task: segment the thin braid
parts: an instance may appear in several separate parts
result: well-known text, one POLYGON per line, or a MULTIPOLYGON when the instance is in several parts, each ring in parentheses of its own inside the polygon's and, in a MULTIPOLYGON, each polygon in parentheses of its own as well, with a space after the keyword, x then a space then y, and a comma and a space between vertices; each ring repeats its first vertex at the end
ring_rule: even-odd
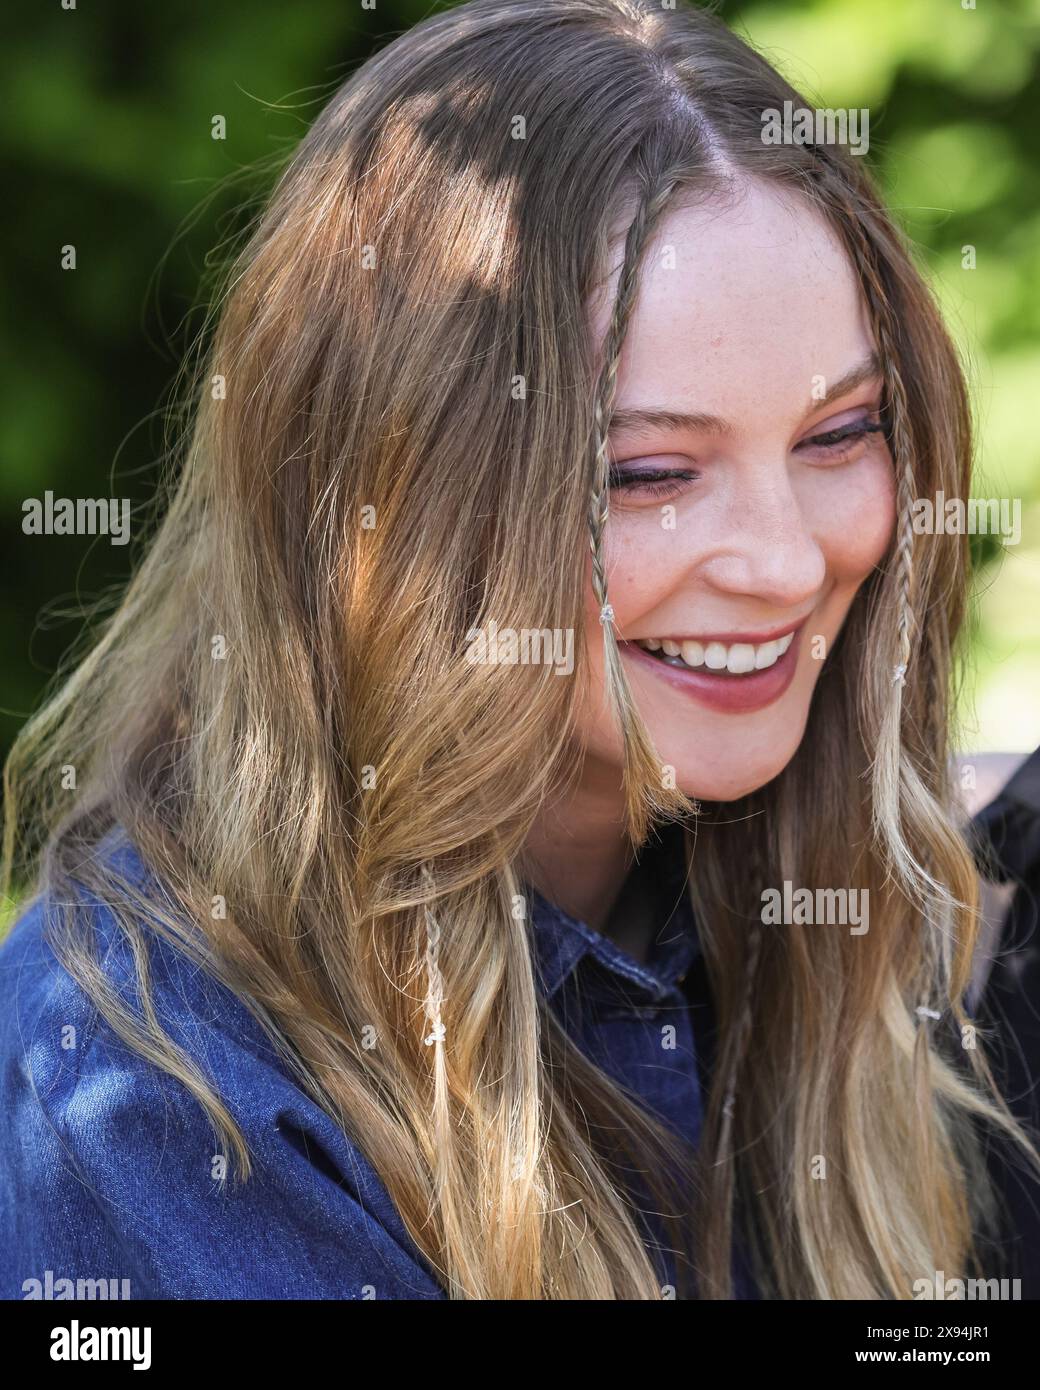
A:
MULTIPOLYGON (((425 955, 427 975, 426 1013, 431 1026, 431 1033, 423 1039, 426 1045, 442 1044, 445 1039, 445 1026, 440 1015, 444 998, 443 979, 439 964, 440 926, 429 902, 423 904, 427 942, 425 955)), ((420 871, 424 886, 432 895, 435 890, 434 878, 428 864, 423 863, 420 871)))
MULTIPOLYGON (((909 428, 910 410, 899 364, 900 356, 890 329, 891 313, 887 294, 880 275, 874 244, 862 229, 862 213, 852 206, 841 184, 830 188, 843 213, 848 232, 855 244, 856 259, 863 276, 863 283, 875 337, 885 374, 891 419, 891 439, 896 469, 897 499, 897 530, 895 573, 897 595, 896 650, 897 659, 892 672, 893 683, 897 689, 897 705, 901 711, 902 692, 910 662, 915 627, 913 602, 915 581, 913 509, 915 490, 915 453, 909 428)), ((829 166, 817 164, 816 172, 824 172, 829 166)))
POLYGON ((637 295, 641 252, 678 183, 676 175, 661 175, 641 200, 626 235, 624 259, 604 346, 605 363, 599 380, 594 407, 595 446, 588 512, 589 539, 592 558, 591 579, 603 631, 605 676, 608 697, 617 712, 624 746, 624 782, 631 839, 640 844, 645 839, 652 815, 686 813, 694 809, 681 792, 665 793, 662 782, 659 759, 632 701, 614 630, 614 610, 609 601, 604 553, 604 532, 609 513, 610 469, 608 454, 608 429, 616 394, 620 357, 626 329, 637 295))
MULTIPOLYGON (((910 663, 914 630, 914 547, 913 506, 915 491, 914 450, 909 434, 909 407, 899 365, 899 357, 889 332, 887 299, 873 310, 879 350, 885 363, 892 415, 892 437, 897 474, 898 529, 895 562, 897 598, 897 660, 893 670, 893 723, 896 737, 901 739, 903 694, 907 671, 910 663)), ((926 1063, 930 1058, 930 1023, 942 1018, 933 975, 919 997, 915 1015, 918 1042, 917 1055, 926 1063)), ((933 877, 933 865, 923 864, 926 874, 933 877)), ((923 914, 927 930, 929 925, 928 915, 923 914)))
MULTIPOLYGON (((644 242, 675 188, 675 178, 663 180, 655 193, 642 199, 627 233, 624 261, 618 284, 611 321, 605 340, 605 364, 600 380, 595 403, 596 440, 595 461, 589 508, 590 543, 593 557, 592 578, 594 592, 602 610, 608 606, 606 573, 602 553, 603 534, 609 511, 608 427, 616 392, 621 350, 638 289, 638 273, 644 242)), ((613 619, 612 612, 604 622, 605 628, 613 619)))
POLYGON ((892 412, 893 443, 896 451, 898 528, 896 555, 897 619, 897 662, 893 670, 893 682, 899 691, 899 704, 911 656, 913 633, 914 542, 913 507, 915 490, 914 453, 908 430, 909 408, 896 354, 882 313, 878 318, 877 333, 882 360, 890 364, 887 374, 892 412))
MULTIPOLYGON (((897 594, 897 658, 892 674, 894 688, 891 721, 893 737, 901 742, 903 691, 911 657, 914 632, 914 547, 913 506, 915 491, 914 450, 909 430, 909 405, 899 366, 899 355, 890 330, 891 314, 886 292, 880 278, 873 245, 863 231, 861 218, 842 193, 838 197, 850 234, 855 243, 876 340, 885 370, 891 416, 892 445, 896 469, 898 526, 895 561, 895 578, 897 594)), ((926 983, 914 1012, 917 1040, 916 1055, 926 1060, 930 1057, 930 1023, 942 1018, 941 1002, 934 990, 934 974, 931 991, 926 983)), ((924 866, 926 880, 933 882, 930 866, 924 866)), ((935 675, 933 665, 925 679, 935 675)), ((929 700, 929 714, 934 704, 929 700)))

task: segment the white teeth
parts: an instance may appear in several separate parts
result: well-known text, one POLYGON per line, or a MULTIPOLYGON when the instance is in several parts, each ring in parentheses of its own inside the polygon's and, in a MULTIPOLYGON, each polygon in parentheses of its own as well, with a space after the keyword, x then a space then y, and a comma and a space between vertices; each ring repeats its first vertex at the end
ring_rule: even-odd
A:
POLYGON ((712 671, 726 671, 736 676, 766 669, 775 664, 791 646, 795 633, 789 633, 782 638, 760 644, 738 643, 727 645, 720 642, 704 643, 691 639, 680 642, 671 639, 641 638, 637 644, 652 652, 659 652, 672 660, 672 664, 678 664, 677 657, 689 668, 706 668, 712 671))
POLYGON ((779 642, 772 641, 755 648, 755 669, 763 669, 774 664, 780 655, 779 642))
POLYGON ((735 644, 728 649, 727 656, 727 669, 734 674, 745 674, 755 669, 755 648, 750 644, 735 644))

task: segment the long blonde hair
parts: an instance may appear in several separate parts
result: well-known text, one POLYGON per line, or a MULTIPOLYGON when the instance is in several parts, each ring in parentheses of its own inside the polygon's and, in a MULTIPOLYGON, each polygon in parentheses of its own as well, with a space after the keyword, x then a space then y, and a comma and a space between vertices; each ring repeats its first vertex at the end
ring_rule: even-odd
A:
MULTIPOLYGON (((964 614, 967 547, 914 536, 907 509, 915 493, 967 496, 971 437, 962 374, 926 289, 856 161, 839 148, 763 144, 761 112, 799 97, 765 61, 705 12, 626 0, 476 0, 427 19, 375 55, 341 87, 294 154, 219 296, 219 322, 190 382, 195 411, 162 523, 101 638, 22 733, 7 768, 6 868, 66 896, 74 878, 111 900, 139 961, 152 930, 178 943, 246 1000, 304 1086, 368 1154, 415 1241, 454 1297, 660 1298, 661 1279, 618 1169, 673 1169, 667 1134, 570 1042, 536 986, 526 914, 523 845, 544 802, 574 773, 575 683, 544 665, 487 666, 465 660, 465 633, 484 624, 581 630, 590 539, 597 596, 608 603, 601 548, 606 502, 606 430, 642 251, 675 198, 710 198, 730 171, 773 181, 807 199, 837 230, 860 277, 883 365, 902 519, 889 561, 860 592, 817 692, 804 743, 781 777, 737 806, 700 808, 664 791, 651 741, 627 690, 611 623, 604 623, 609 685, 624 733, 630 828, 637 845, 661 816, 685 818, 693 896, 717 1014, 718 1042, 689 1236, 677 1235, 700 1297, 729 1297, 733 1222, 750 1242, 763 1292, 780 1297, 910 1297, 913 1279, 965 1268, 991 1211, 974 1128, 985 1120, 1024 1146, 977 1050, 959 1047, 975 928, 976 877, 950 813, 947 750, 951 646, 964 614), (762 928, 760 888, 784 880, 870 889, 869 937, 815 927, 762 928), (90 852, 113 825, 124 827, 169 897, 144 897, 90 852), (621 219, 629 225, 613 320, 602 345, 589 344, 586 311, 621 219), (78 791, 60 790, 59 768, 76 765, 78 791)), ((76 913, 56 914, 54 945, 122 1038, 191 1088, 246 1181, 250 1156, 226 1105, 145 1005, 134 1013, 106 982, 76 913)))

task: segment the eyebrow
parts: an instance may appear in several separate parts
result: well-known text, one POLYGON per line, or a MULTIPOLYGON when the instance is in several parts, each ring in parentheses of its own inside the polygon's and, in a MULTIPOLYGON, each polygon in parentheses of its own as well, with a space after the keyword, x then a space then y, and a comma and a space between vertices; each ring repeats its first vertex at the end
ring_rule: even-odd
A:
MULTIPOLYGON (((697 433, 718 436, 729 434, 733 427, 722 418, 711 414, 681 412, 662 407, 632 407, 616 409, 612 414, 609 428, 611 432, 646 430, 697 433)), ((828 388, 821 398, 813 402, 814 411, 848 394, 882 374, 880 359, 875 351, 854 366, 828 388)))

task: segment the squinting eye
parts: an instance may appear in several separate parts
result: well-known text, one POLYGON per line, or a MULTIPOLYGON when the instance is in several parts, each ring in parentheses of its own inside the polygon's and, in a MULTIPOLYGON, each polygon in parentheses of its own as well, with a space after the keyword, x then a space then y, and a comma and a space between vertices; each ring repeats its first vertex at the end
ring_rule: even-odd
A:
POLYGON ((660 469, 628 470, 616 466, 610 471, 609 482, 610 488, 627 496, 654 498, 678 496, 685 488, 687 484, 696 480, 700 474, 687 470, 664 470, 660 469))
POLYGON ((875 416, 852 421, 833 430, 809 437, 796 447, 800 449, 810 447, 824 454, 837 457, 850 453, 855 445, 863 441, 871 434, 884 431, 884 424, 875 416))

